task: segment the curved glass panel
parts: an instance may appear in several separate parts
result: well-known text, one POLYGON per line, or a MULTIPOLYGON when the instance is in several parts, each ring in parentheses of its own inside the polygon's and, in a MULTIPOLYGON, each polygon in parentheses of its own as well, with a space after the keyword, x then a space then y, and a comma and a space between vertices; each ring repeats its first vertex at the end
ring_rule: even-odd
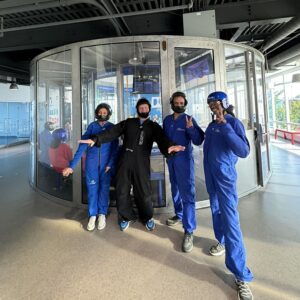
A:
POLYGON ((258 115, 257 124, 257 130, 258 140, 260 144, 261 158, 261 163, 263 182, 267 182, 266 181, 270 173, 270 162, 268 150, 269 144, 266 117, 264 93, 264 88, 263 83, 264 79, 263 74, 263 65, 260 59, 256 58, 255 60, 256 78, 257 100, 257 111, 258 115))
MULTIPOLYGON (((204 131, 211 120, 210 112, 206 102, 208 94, 218 88, 226 89, 232 102, 236 108, 236 115, 243 121, 251 147, 258 151, 251 151, 252 158, 238 161, 238 172, 253 179, 250 183, 239 190, 239 195, 245 195, 257 188, 261 181, 255 181, 257 170, 260 178, 267 178, 268 170, 262 175, 262 162, 260 148, 254 135, 258 123, 255 119, 260 118, 265 108, 259 102, 264 101, 264 75, 262 64, 263 56, 249 47, 244 47, 219 40, 188 37, 147 36, 143 37, 124 37, 82 42, 49 51, 34 60, 31 69, 31 92, 34 102, 32 109, 33 122, 32 127, 31 169, 30 180, 40 190, 58 199, 73 201, 75 205, 87 203, 85 181, 85 158, 81 159, 82 168, 74 169, 74 175, 66 181, 61 177, 61 169, 67 165, 72 157, 72 146, 77 148, 77 141, 82 133, 86 131, 88 125, 95 120, 95 108, 101 101, 109 104, 113 111, 110 121, 117 123, 127 118, 134 117, 136 113, 135 105, 139 98, 146 97, 152 104, 151 119, 161 124, 163 120, 163 107, 169 110, 169 93, 178 90, 185 92, 189 103, 187 113, 194 117, 204 131), (53 138, 53 129, 62 129, 65 134, 62 143, 68 154, 58 169, 56 163, 63 155, 54 156, 56 146, 47 141, 46 129, 51 124, 48 137, 53 138), (74 96, 72 98, 72 84, 74 96), (73 181, 80 184, 73 185, 73 181), (77 122, 81 117, 81 123, 77 122)), ((154 207, 166 207, 169 211, 169 180, 164 180, 167 173, 165 162, 156 145, 154 145, 151 157, 151 172, 152 198, 154 207)), ((208 198, 205 186, 203 167, 203 148, 195 146, 194 150, 197 197, 197 207, 202 207, 208 198)), ((113 181, 110 190, 111 205, 115 205, 114 185, 113 181)), ((267 133, 267 121, 262 118, 262 134, 267 133)), ((265 149, 268 166, 269 145, 265 149)), ((122 144, 121 138, 118 145, 122 144)))
POLYGON ((225 46, 225 60, 226 70, 227 86, 227 90, 229 101, 235 108, 235 115, 241 120, 244 125, 245 129, 251 128, 251 124, 249 118, 249 111, 248 86, 247 79, 246 58, 244 49, 241 49, 233 47, 225 46))
MULTIPOLYGON (((193 116, 203 131, 211 120, 210 111, 207 104, 207 95, 215 90, 215 75, 213 50, 200 48, 180 48, 175 48, 175 53, 174 57, 175 61, 175 67, 176 89, 185 92, 187 97, 188 102, 187 113, 193 116)), ((203 145, 199 147, 194 145, 195 176, 196 184, 196 193, 197 201, 206 200, 209 198, 206 190, 204 173, 203 168, 203 145)))
POLYGON ((35 71, 34 65, 31 65, 30 72, 31 72, 30 81, 30 103, 31 107, 30 114, 30 173, 29 177, 30 183, 35 185, 36 176, 35 169, 36 147, 35 148, 36 142, 36 134, 35 136, 36 128, 36 124, 35 120, 36 114, 36 103, 35 98, 36 100, 35 94, 36 82, 35 78, 36 74, 36 69, 35 71))
POLYGON ((69 145, 72 131, 71 126, 72 122, 71 118, 72 96, 72 80, 71 51, 65 51, 44 58, 38 61, 37 68, 38 77, 37 90, 37 144, 38 148, 37 155, 37 187, 41 190, 56 197, 66 200, 72 201, 72 184, 70 179, 63 178, 61 171, 70 164, 68 163, 72 158, 72 150, 69 145))
MULTIPOLYGON (((248 52, 241 48, 225 45, 224 49, 225 54, 226 76, 227 91, 230 105, 231 103, 234 107, 234 112, 237 118, 243 123, 246 133, 250 145, 255 145, 255 138, 253 128, 253 109, 254 104, 250 103, 251 95, 250 91, 251 89, 248 82, 249 78, 248 76, 250 64, 249 66, 248 52)), ((245 159, 239 159, 237 165, 238 178, 237 183, 238 192, 243 193, 246 191, 253 190, 257 185, 257 176, 256 167, 257 151, 256 147, 249 146, 251 150, 249 156, 245 159)))
MULTIPOLYGON (((109 120, 113 123, 117 123, 124 119, 136 116, 136 103, 139 98, 144 97, 148 99, 152 106, 150 118, 161 124, 162 119, 160 61, 159 42, 138 42, 134 43, 124 43, 101 45, 81 48, 81 70, 82 92, 82 133, 84 133, 88 125, 95 120, 94 112, 97 105, 103 102, 109 104, 114 112, 109 120)), ((161 207, 166 206, 164 177, 164 160, 156 145, 154 144, 151 157, 151 174, 152 196, 154 207, 161 207)), ((83 203, 87 203, 84 162, 82 163, 83 203)), ((110 205, 115 205, 115 201, 114 188, 112 179, 111 190, 110 205)), ((122 140, 118 141, 121 145, 122 140)))

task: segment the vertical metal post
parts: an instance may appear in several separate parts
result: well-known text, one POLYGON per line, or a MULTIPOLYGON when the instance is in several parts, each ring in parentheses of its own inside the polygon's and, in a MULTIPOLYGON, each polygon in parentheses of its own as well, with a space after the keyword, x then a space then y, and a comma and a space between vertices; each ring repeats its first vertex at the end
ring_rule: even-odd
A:
POLYGON ((3 32, 4 28, 4 19, 1 15, 0 18, 0 37, 3 37, 4 35, 4 30, 3 32))
POLYGON ((249 51, 245 51, 244 54, 245 54, 246 70, 246 76, 247 88, 248 108, 248 119, 249 117, 248 129, 253 129, 254 125, 253 116, 254 111, 253 106, 253 99, 252 95, 254 94, 252 90, 253 85, 251 83, 251 76, 250 72, 251 68, 249 57, 251 54, 249 51))
MULTIPOLYGON (((79 140, 81 136, 82 128, 81 100, 81 82, 80 77, 81 79, 80 72, 80 48, 77 44, 76 46, 72 47, 71 54, 71 62, 72 70, 71 68, 72 83, 71 81, 72 89, 72 124, 73 136, 72 134, 71 146, 74 154, 78 146, 77 140, 79 140)), ((73 187, 73 203, 77 206, 81 206, 82 202, 82 171, 81 164, 79 164, 74 171, 73 176, 72 189, 73 187)))

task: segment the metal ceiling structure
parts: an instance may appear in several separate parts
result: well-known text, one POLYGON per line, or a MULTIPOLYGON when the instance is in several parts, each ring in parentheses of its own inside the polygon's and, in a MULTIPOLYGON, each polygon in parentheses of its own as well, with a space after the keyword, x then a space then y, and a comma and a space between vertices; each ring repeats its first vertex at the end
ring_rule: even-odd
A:
POLYGON ((0 75, 17 78, 18 83, 29 84, 29 64, 31 59, 42 52, 58 46, 80 41, 99 38, 121 36, 159 34, 182 35, 183 31, 182 15, 185 13, 209 10, 215 10, 217 29, 221 39, 233 41, 249 45, 263 52, 267 60, 269 69, 274 69, 281 65, 288 64, 294 64, 300 57, 300 0, 294 0, 152 0, 148 1, 144 0, 0 0, 0 75))

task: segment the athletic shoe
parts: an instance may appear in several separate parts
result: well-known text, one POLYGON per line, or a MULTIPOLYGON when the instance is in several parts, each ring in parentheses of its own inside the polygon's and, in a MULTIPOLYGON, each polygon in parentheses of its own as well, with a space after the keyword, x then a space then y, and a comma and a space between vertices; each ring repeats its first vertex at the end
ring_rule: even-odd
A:
POLYGON ((98 217, 98 224, 97 229, 100 230, 104 229, 106 226, 106 216, 104 214, 100 214, 98 217))
POLYGON ((192 251, 193 247, 193 234, 191 233, 185 233, 184 236, 182 246, 182 251, 188 253, 192 251))
POLYGON ((235 280, 237 287, 238 299, 241 300, 253 300, 254 298, 250 288, 246 282, 237 279, 235 280))
POLYGON ((153 218, 152 218, 148 220, 145 225, 147 230, 151 231, 154 230, 155 226, 155 223, 153 218))
POLYGON ((93 231, 95 229, 96 217, 97 216, 91 216, 89 219, 89 221, 87 225, 87 230, 89 231, 93 231))
POLYGON ((123 231, 127 230, 127 229, 129 226, 129 221, 126 221, 124 220, 120 222, 119 225, 121 231, 123 231))
POLYGON ((169 226, 174 226, 183 222, 182 221, 177 215, 174 216, 167 219, 166 224, 169 226))
POLYGON ((209 251, 209 253, 213 256, 220 256, 224 254, 225 252, 225 246, 220 243, 218 243, 218 244, 211 247, 209 251))

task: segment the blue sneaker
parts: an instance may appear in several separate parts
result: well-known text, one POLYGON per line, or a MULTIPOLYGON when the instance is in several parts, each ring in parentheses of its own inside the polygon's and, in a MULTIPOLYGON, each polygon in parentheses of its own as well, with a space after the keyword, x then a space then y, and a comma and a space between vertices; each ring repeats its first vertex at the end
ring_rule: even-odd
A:
POLYGON ((121 231, 123 231, 127 230, 127 229, 129 226, 129 221, 126 221, 124 220, 120 222, 119 225, 121 231))
POLYGON ((155 226, 155 223, 153 218, 152 218, 148 220, 145 225, 147 230, 151 231, 154 230, 155 226))

